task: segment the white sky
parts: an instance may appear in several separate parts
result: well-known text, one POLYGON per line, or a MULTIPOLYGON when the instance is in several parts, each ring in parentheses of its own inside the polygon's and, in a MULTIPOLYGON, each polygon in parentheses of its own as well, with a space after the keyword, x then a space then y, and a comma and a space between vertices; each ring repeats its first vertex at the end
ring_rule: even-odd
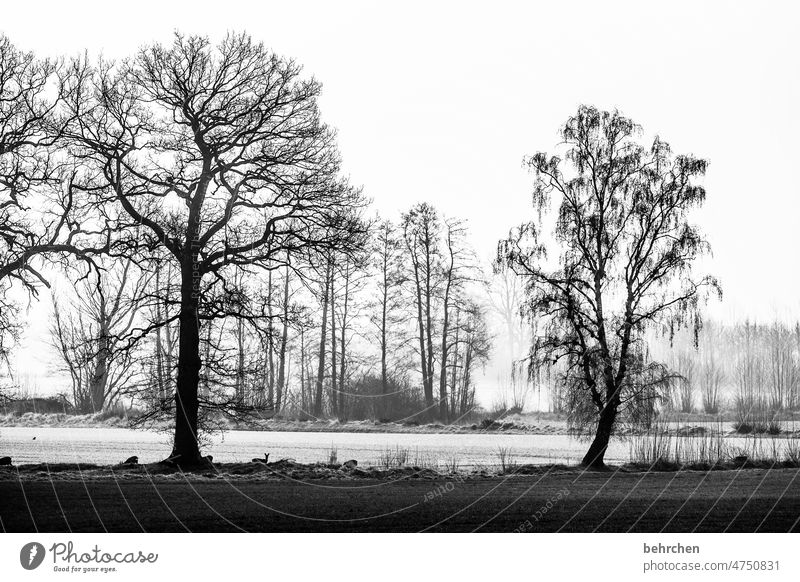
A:
MULTIPOLYGON (((282 2, 160 2, 41 2, 3 6, 0 29, 20 47, 45 55, 88 53, 120 58, 155 40, 168 42, 174 29, 218 38, 229 30, 245 30, 277 52, 294 58, 323 83, 323 117, 337 129, 346 169, 354 183, 362 184, 380 212, 391 218, 417 201, 430 201, 447 214, 468 219, 479 255, 491 257, 496 243, 511 227, 530 216, 531 176, 520 166, 523 156, 555 146, 559 127, 581 102, 620 110, 643 126, 646 135, 660 134, 678 152, 690 152, 709 159, 707 207, 697 216, 715 250, 707 269, 723 281, 724 302, 710 306, 711 315, 767 318, 776 313, 789 317, 800 311, 800 266, 797 262, 800 186, 796 177, 800 148, 800 5, 789 2, 590 2, 468 3, 282 2)), ((27 345, 32 345, 44 325, 32 322, 27 345)))

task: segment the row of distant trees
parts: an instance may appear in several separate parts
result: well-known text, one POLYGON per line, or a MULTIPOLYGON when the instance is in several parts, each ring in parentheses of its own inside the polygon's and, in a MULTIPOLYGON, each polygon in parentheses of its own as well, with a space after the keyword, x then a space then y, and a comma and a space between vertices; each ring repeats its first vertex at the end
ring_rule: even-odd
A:
POLYGON ((797 409, 800 404, 800 325, 792 326, 777 320, 770 323, 754 323, 749 321, 733 324, 706 322, 701 332, 697 347, 693 346, 688 338, 680 338, 682 346, 676 343, 670 351, 671 366, 680 376, 671 387, 668 403, 672 409, 683 412, 702 411, 714 415, 723 409, 780 411, 797 409))
MULTIPOLYGON (((669 374, 659 399, 651 404, 653 412, 703 413, 713 415, 732 411, 741 419, 751 416, 773 416, 782 411, 790 411, 800 409, 800 324, 791 325, 777 319, 769 323, 705 321, 696 338, 692 332, 683 331, 672 337, 652 334, 649 339, 650 358, 668 363, 669 374)), ((566 413, 569 405, 568 392, 556 372, 542 375, 541 382, 548 392, 551 410, 566 413)))
MULTIPOLYGON (((203 363, 199 380, 202 408, 242 419, 255 412, 304 418, 456 420, 474 410, 477 373, 489 357, 491 344, 484 276, 465 238, 466 228, 458 221, 445 219, 431 206, 423 202, 402 215, 399 225, 387 220, 374 220, 366 225, 362 249, 347 256, 332 249, 307 263, 256 274, 236 273, 228 284, 227 313, 202 325, 200 346, 203 363)), ((110 261, 78 282, 75 294, 68 299, 54 292, 50 339, 60 358, 59 370, 71 377, 73 405, 81 411, 98 411, 119 401, 132 401, 150 413, 173 413, 178 347, 175 301, 168 299, 177 293, 174 266, 168 262, 137 264, 127 259, 110 261), (146 327, 154 330, 140 340, 135 332, 146 327)))

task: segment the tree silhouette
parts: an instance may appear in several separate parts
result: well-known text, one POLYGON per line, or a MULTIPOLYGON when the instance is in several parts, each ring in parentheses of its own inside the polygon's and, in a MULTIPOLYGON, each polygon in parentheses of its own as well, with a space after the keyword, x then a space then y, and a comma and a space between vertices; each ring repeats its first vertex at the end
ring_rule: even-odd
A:
POLYGON ((5 357, 4 339, 16 332, 16 305, 7 297, 10 286, 14 281, 32 295, 36 295, 40 285, 50 286, 35 259, 58 259, 67 255, 90 262, 98 254, 109 250, 105 240, 96 240, 107 223, 90 212, 82 192, 75 186, 80 171, 63 154, 63 129, 66 121, 57 113, 64 97, 64 87, 61 76, 63 62, 37 59, 32 53, 21 51, 6 37, 0 34, 0 357, 5 357))
POLYGON ((322 248, 348 249, 349 233, 360 228, 350 220, 348 209, 361 203, 361 194, 339 178, 340 160, 334 142, 334 132, 321 122, 317 102, 321 87, 315 80, 302 80, 297 63, 273 54, 243 34, 230 34, 215 47, 204 37, 176 35, 171 46, 154 45, 141 49, 135 57, 116 64, 100 62, 95 68, 80 60, 73 62, 68 102, 71 124, 69 134, 76 152, 95 172, 97 204, 120 207, 137 233, 126 238, 128 253, 147 254, 154 249, 165 248, 180 274, 179 336, 174 447, 171 458, 183 466, 201 462, 198 440, 198 384, 201 367, 200 322, 214 317, 241 316, 234 305, 228 310, 223 299, 237 293, 213 292, 214 287, 227 288, 237 270, 277 269, 292 265, 292 256, 322 248))
POLYGON ((689 155, 673 155, 668 145, 656 137, 648 149, 636 141, 641 128, 618 112, 603 111, 583 105, 561 130, 565 152, 562 157, 537 153, 526 161, 536 176, 533 200, 540 218, 517 228, 499 245, 498 260, 526 279, 525 313, 540 324, 531 350, 530 371, 565 361, 563 380, 570 391, 572 421, 595 424, 594 438, 582 462, 585 466, 602 467, 606 450, 618 420, 640 421, 671 377, 664 365, 649 360, 643 337, 644 330, 653 324, 670 331, 677 325, 690 324, 699 329, 698 301, 720 288, 713 277, 692 278, 692 263, 710 249, 697 227, 688 222, 688 212, 704 203, 705 190, 694 181, 706 171, 707 162, 689 155), (556 208, 555 227, 550 241, 543 234, 542 212, 552 203, 556 208))

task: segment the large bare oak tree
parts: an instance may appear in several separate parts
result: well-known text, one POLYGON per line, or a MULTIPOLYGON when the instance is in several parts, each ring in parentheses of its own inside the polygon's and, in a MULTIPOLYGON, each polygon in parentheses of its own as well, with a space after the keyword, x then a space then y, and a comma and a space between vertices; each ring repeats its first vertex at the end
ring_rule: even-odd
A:
POLYGON ((281 269, 297 254, 328 247, 346 248, 352 225, 347 210, 360 200, 360 193, 339 178, 340 160, 334 142, 334 132, 321 122, 317 101, 321 86, 312 79, 303 79, 298 64, 276 55, 244 34, 231 34, 215 46, 206 38, 176 34, 171 46, 156 44, 141 49, 135 57, 119 63, 99 63, 95 68, 80 60, 73 63, 68 103, 73 123, 69 133, 77 153, 96 170, 94 191, 99 204, 120 206, 137 234, 127 242, 130 252, 145 253, 165 248, 180 275, 178 359, 174 448, 170 459, 185 467, 202 462, 198 442, 198 385, 202 364, 200 326, 204 318, 224 316, 224 304, 206 305, 212 287, 229 285, 236 270, 281 269))

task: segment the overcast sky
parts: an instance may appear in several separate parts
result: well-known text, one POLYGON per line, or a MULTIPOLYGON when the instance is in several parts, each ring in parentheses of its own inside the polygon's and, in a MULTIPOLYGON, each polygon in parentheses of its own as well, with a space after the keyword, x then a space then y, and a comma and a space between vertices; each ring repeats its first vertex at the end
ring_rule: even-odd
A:
POLYGON ((800 182, 795 178, 800 157, 800 5, 789 2, 529 2, 524 6, 510 3, 354 2, 161 2, 41 2, 4 6, 0 29, 21 48, 52 56, 82 52, 114 58, 130 55, 140 45, 154 41, 169 42, 174 30, 220 38, 228 30, 245 30, 277 52, 292 57, 323 84, 323 117, 338 130, 346 170, 386 217, 394 217, 417 201, 430 201, 449 215, 467 218, 478 254, 488 258, 507 229, 530 216, 531 177, 521 166, 523 156, 555 146, 559 126, 583 103, 618 109, 642 125, 647 136, 658 134, 678 151, 709 158, 706 208, 695 216, 713 245, 714 257, 704 266, 723 281, 724 301, 709 308, 716 317, 793 317, 800 312, 800 263, 797 259, 800 218, 800 182))

